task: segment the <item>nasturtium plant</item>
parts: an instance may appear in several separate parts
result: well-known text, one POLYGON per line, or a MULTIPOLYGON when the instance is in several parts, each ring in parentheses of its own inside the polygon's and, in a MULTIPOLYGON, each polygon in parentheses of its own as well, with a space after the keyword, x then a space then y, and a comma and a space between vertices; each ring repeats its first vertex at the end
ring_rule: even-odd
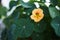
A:
POLYGON ((4 40, 60 40, 60 5, 59 7, 60 3, 60 0, 50 0, 49 4, 50 3, 51 4, 47 7, 48 6, 44 3, 46 3, 46 0, 29 0, 28 2, 24 2, 28 0, 22 1, 24 0, 20 0, 14 1, 16 0, 11 0, 9 4, 10 9, 6 9, 6 8, 1 5, 3 4, 0 4, 0 16, 1 20, 2 18, 5 25, 5 28, 2 33, 1 39, 4 40), (2 16, 5 16, 4 20, 2 17, 2 16), (10 11, 11 15, 6 15, 9 14, 10 11), (58 8, 55 7, 58 6, 58 8))

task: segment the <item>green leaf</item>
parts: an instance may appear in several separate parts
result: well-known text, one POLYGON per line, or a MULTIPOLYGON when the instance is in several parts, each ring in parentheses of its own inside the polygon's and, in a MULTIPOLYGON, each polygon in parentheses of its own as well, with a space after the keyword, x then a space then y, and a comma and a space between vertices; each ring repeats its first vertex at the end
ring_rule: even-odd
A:
POLYGON ((7 29, 10 28, 11 25, 13 20, 9 17, 7 18, 5 18, 4 21, 3 21, 7 29))
POLYGON ((54 7, 49 7, 49 10, 51 18, 55 18, 56 16, 60 16, 60 14, 58 10, 54 7))
POLYGON ((51 24, 54 29, 56 34, 59 36, 60 36, 60 16, 57 16, 59 17, 55 17, 52 21, 51 24))
POLYGON ((32 10, 36 9, 36 7, 33 3, 32 5, 32 8, 25 8, 24 11, 25 12, 27 13, 25 14, 30 16, 32 12, 32 10))
POLYGON ((32 8, 32 4, 28 3, 30 2, 26 3, 21 0, 20 1, 19 3, 25 8, 32 8))
POLYGON ((15 22, 16 26, 14 33, 13 31, 14 35, 24 38, 22 37, 28 37, 32 34, 34 26, 29 19, 25 19, 21 18, 20 20, 16 20, 15 22))
POLYGON ((20 12, 21 8, 20 10, 21 7, 17 7, 15 11, 12 13, 11 17, 16 20, 17 19, 18 19, 21 13, 20 12))
POLYGON ((12 7, 17 5, 17 1, 10 1, 9 6, 11 10, 12 7))
POLYGON ((44 6, 40 6, 41 9, 43 10, 44 16, 43 20, 47 23, 45 24, 50 24, 51 18, 50 16, 48 7, 44 6))
POLYGON ((3 16, 1 15, 6 16, 7 10, 6 8, 1 5, 0 6, 0 16, 3 16))
POLYGON ((32 37, 32 40, 45 40, 45 35, 42 33, 38 33, 34 32, 31 37, 32 37))
POLYGON ((41 2, 45 2, 45 0, 40 0, 41 2))
POLYGON ((7 29, 4 29, 2 32, 1 36, 1 40, 7 40, 7 29))
POLYGON ((9 27, 7 32, 9 32, 7 34, 8 38, 6 39, 11 40, 17 40, 17 37, 19 36, 14 35, 13 31, 14 32, 16 28, 16 25, 14 24, 13 23, 10 27, 10 29, 9 27))
POLYGON ((10 1, 14 1, 16 0, 12 0, 10 1))
POLYGON ((40 23, 35 24, 34 30, 35 32, 39 32, 40 33, 45 31, 47 25, 45 21, 41 20, 43 21, 38 22, 40 23))
POLYGON ((57 4, 60 8, 60 0, 58 0, 58 4, 57 4))
POLYGON ((40 3, 44 3, 46 1, 44 0, 30 0, 31 3, 37 2, 40 3))
POLYGON ((56 0, 50 0, 51 4, 54 6, 56 6, 58 3, 58 1, 56 0))

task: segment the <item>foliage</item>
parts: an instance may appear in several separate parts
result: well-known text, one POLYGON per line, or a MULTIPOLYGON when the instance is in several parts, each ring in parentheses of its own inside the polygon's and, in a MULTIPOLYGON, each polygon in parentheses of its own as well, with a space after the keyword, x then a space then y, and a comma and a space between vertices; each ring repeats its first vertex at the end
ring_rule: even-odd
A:
POLYGON ((10 6, 9 4, 10 9, 8 10, 1 5, 0 6, 0 19, 2 15, 3 16, 6 16, 7 12, 8 11, 9 11, 15 6, 19 5, 19 4, 21 5, 17 7, 10 16, 6 17, 3 22, 4 22, 6 26, 6 31, 5 29, 2 33, 2 40, 60 40, 59 38, 60 36, 60 10, 57 10, 55 7, 57 4, 60 8, 60 3, 59 5, 60 1, 60 0, 50 0, 50 4, 51 3, 49 7, 47 7, 44 3, 47 1, 45 0, 41 0, 39 1, 35 0, 31 0, 28 2, 27 3, 21 0, 16 1, 12 0, 14 1, 10 1, 10 6), (44 14, 44 18, 39 22, 37 23, 33 21, 30 17, 30 15, 31 15, 33 10, 37 8, 34 3, 34 2, 38 2, 38 3, 40 7, 38 7, 42 9, 44 14))

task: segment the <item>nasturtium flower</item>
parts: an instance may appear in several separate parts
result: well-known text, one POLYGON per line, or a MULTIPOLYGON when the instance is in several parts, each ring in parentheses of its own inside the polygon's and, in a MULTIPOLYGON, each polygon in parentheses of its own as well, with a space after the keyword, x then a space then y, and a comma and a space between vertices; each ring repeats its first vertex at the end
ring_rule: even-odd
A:
POLYGON ((33 20, 35 21, 33 22, 38 22, 42 20, 44 16, 43 11, 42 9, 38 8, 36 9, 35 9, 32 11, 32 15, 29 17, 33 20))

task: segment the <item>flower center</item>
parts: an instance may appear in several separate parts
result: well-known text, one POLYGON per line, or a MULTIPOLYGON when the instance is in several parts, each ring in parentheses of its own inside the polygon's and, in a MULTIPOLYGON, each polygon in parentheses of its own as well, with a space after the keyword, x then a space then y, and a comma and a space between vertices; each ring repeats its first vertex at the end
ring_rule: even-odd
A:
POLYGON ((36 13, 37 17, 39 14, 40 13, 36 13))

